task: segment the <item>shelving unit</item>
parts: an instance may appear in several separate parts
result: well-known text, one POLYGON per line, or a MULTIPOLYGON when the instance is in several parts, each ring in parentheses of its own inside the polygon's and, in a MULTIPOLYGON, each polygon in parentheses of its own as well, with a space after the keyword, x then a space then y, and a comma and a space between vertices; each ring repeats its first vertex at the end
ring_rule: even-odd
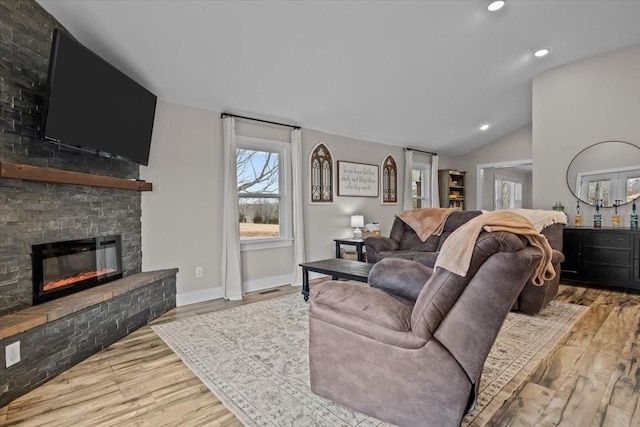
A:
POLYGON ((6 162, 0 162, 0 178, 10 178, 55 183, 80 185, 138 191, 152 191, 152 183, 139 180, 134 180, 70 171, 52 168, 6 162))
POLYGON ((465 209, 465 171, 447 169, 439 170, 440 207, 445 207, 465 209))

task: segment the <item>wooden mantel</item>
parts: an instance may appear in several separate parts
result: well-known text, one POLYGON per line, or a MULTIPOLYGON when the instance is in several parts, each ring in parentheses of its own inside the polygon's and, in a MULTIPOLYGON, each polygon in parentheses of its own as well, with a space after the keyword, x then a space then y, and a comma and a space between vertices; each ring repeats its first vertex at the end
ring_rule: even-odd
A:
POLYGON ((55 183, 80 185, 138 191, 152 191, 152 183, 144 181, 126 179, 64 170, 54 168, 34 166, 30 165, 7 162, 2 161, 0 164, 0 178, 10 178, 55 183))

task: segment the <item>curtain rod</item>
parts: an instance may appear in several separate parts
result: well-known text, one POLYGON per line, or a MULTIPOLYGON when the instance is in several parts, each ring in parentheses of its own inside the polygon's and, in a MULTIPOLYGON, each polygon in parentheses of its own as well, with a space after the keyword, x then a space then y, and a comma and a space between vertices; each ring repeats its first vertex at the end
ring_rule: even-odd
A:
POLYGON ((281 123, 270 121, 259 119, 244 116, 228 113, 221 113, 221 118, 229 117, 233 117, 243 119, 260 122, 275 125, 292 128, 295 129, 302 129, 300 128, 302 127, 293 125, 281 123))
POLYGON ((438 155, 437 153, 420 150, 411 148, 403 148, 403 151, 413 151, 425 154, 434 156, 438 155))

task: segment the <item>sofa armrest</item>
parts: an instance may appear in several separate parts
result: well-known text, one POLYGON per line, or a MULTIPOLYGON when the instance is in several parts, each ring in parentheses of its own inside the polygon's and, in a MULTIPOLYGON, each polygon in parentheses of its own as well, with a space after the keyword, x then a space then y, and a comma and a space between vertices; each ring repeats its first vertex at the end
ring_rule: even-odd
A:
POLYGON ((310 301, 310 318, 326 322, 338 327, 363 336, 392 345, 405 348, 421 348, 429 339, 414 336, 411 330, 411 313, 414 305, 409 301, 392 296, 378 289, 372 288, 364 283, 352 281, 325 281, 311 288, 310 301))
POLYGON ((555 249, 553 249, 552 252, 552 258, 551 260, 552 264, 557 264, 562 263, 565 259, 565 257, 563 253, 562 252, 555 249))
POLYGON ((433 269, 414 261, 398 258, 385 258, 374 265, 369 273, 368 282, 370 286, 412 301, 416 301, 425 284, 433 273, 433 269))
POLYGON ((373 236, 365 239, 365 244, 368 250, 370 248, 377 252, 386 251, 391 251, 398 250, 399 246, 399 243, 392 239, 388 237, 382 236, 373 236))
POLYGON ((378 258, 378 253, 384 251, 393 251, 399 249, 399 243, 393 239, 387 237, 381 236, 373 236, 365 239, 365 243, 368 263, 375 263, 380 260, 378 258))

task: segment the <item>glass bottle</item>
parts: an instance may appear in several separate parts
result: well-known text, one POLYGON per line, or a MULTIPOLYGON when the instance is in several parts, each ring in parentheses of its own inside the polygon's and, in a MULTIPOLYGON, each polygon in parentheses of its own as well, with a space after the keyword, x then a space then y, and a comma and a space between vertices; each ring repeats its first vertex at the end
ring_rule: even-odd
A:
POLYGON ((602 224, 602 216, 600 213, 600 202, 598 199, 596 202, 596 211, 594 215, 594 228, 601 228, 602 224))
POLYGON ((632 211, 631 215, 630 220, 631 229, 638 229, 638 215, 636 209, 636 199, 634 199, 633 202, 632 207, 632 211))
POLYGON ((618 206, 621 204, 622 200, 616 200, 614 206, 614 214, 612 218, 612 224, 615 228, 616 227, 620 226, 620 217, 618 214, 618 206))
POLYGON ((580 204, 578 199, 576 209, 576 213, 574 223, 577 226, 581 226, 582 224, 582 216, 580 213, 580 204))

